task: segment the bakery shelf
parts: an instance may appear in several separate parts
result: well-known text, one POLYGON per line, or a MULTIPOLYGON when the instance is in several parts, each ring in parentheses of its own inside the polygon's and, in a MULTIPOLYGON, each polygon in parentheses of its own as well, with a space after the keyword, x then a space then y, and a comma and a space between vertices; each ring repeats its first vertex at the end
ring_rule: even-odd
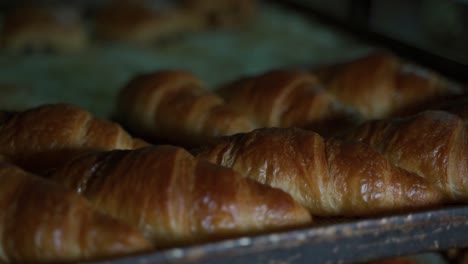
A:
MULTIPOLYGON (((134 75, 146 71, 167 68, 181 68, 192 71, 205 80, 212 87, 243 75, 257 73, 271 68, 304 65, 310 66, 352 58, 377 48, 384 48, 442 73, 458 81, 468 81, 468 69, 466 65, 417 48, 360 27, 345 23, 337 16, 331 17, 293 1, 267 1, 261 14, 248 30, 236 32, 210 32, 183 38, 170 45, 163 45, 153 49, 134 49, 127 46, 94 44, 83 54, 62 56, 46 55, 36 55, 20 57, 3 54, 0 58, 0 106, 9 109, 20 109, 45 103, 66 102, 80 105, 99 116, 108 116, 112 113, 116 91, 134 75)), ((164 263, 337 263, 351 263, 402 255, 453 248, 468 247, 468 206, 451 206, 434 210, 367 219, 355 219, 338 223, 325 223, 301 229, 232 239, 211 243, 153 252, 89 264, 164 263)))

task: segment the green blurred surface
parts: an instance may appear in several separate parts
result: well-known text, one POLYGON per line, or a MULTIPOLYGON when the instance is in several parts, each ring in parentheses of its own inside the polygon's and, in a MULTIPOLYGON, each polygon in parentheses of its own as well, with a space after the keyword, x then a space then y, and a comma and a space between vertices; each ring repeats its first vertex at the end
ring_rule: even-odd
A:
POLYGON ((94 42, 89 48, 79 54, 63 55, 40 54, 16 56, 1 53, 0 62, 0 109, 22 109, 46 103, 65 102, 77 104, 102 117, 107 116, 112 112, 118 90, 135 74, 162 69, 181 69, 190 71, 201 77, 212 90, 219 84, 249 74, 259 73, 273 68, 307 64, 312 65, 332 62, 356 56, 372 49, 365 44, 331 29, 324 25, 270 5, 264 5, 255 20, 247 27, 241 30, 232 30, 205 32, 194 34, 162 43, 150 48, 138 48, 114 44, 94 42))

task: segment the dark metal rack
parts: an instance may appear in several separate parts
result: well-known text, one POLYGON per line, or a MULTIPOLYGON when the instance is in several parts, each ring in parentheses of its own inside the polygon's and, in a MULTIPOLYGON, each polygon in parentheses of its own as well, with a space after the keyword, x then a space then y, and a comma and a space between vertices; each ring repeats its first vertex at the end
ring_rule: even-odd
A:
POLYGON ((443 209, 378 218, 353 221, 339 224, 332 224, 306 228, 292 231, 275 233, 250 237, 244 237, 196 246, 173 249, 103 262, 94 262, 91 264, 118 264, 141 263, 151 264, 170 263, 206 263, 211 264, 248 263, 350 263, 367 261, 400 255, 413 254, 430 250, 441 250, 468 246, 468 205, 443 209))

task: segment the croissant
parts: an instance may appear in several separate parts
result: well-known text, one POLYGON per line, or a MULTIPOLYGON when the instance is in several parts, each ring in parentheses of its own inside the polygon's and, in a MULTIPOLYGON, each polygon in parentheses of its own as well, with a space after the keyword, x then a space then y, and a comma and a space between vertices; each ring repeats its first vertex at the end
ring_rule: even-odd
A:
POLYGON ((293 126, 312 129, 325 134, 328 129, 331 133, 332 128, 337 129, 351 123, 357 116, 352 111, 341 104, 329 93, 322 88, 315 76, 304 72, 289 70, 274 70, 263 74, 238 80, 219 89, 218 93, 225 99, 227 103, 238 111, 242 112, 249 116, 261 127, 289 127, 293 126))
MULTIPOLYGON (((156 8, 148 1, 114 1, 97 12, 96 17, 96 35, 103 39, 116 41, 140 45, 148 45, 153 44, 165 38, 169 38, 184 33, 199 31, 204 28, 204 22, 201 16, 189 10, 185 10, 176 6, 169 6, 169 8, 156 8)), ((177 1, 166 1, 165 4, 169 4, 177 1)))
POLYGON ((416 174, 411 173, 395 166, 376 151, 364 144, 357 142, 340 141, 335 139, 325 139, 316 133, 298 129, 269 128, 223 138, 216 144, 198 149, 193 151, 198 157, 234 169, 247 177, 268 185, 284 190, 303 205, 308 208, 312 215, 329 216, 360 216, 394 212, 436 205, 443 201, 441 193, 416 174))
POLYGON ((178 71, 161 71, 155 73, 137 76, 125 87, 120 91, 117 109, 117 118, 128 126, 130 130, 149 138, 171 143, 189 146, 201 145, 218 136, 253 130, 255 125, 246 117, 227 107, 221 98, 206 90, 200 80, 188 72, 178 71))
POLYGON ((12 53, 20 53, 26 51, 50 51, 62 53, 76 52, 84 49, 88 41, 88 38, 79 14, 75 11, 71 9, 31 6, 24 6, 10 11, 5 15, 2 33, 2 47, 12 53))
POLYGON ((307 211, 288 195, 280 190, 269 187, 248 179, 227 168, 196 159, 182 148, 171 146, 145 147, 137 150, 117 150, 109 152, 89 154, 78 158, 59 168, 49 175, 50 179, 71 188, 90 200, 93 205, 100 210, 136 226, 159 247, 176 246, 241 234, 249 234, 274 229, 290 227, 309 223, 311 218, 307 211))
POLYGON ((85 199, 72 191, 22 170, 0 159, 0 221, 0 262, 35 263, 52 263, 107 258, 125 254, 140 252, 148 249, 152 246, 137 229, 106 215, 95 211, 85 199))
POLYGON ((439 188, 452 200, 468 200, 468 134, 467 126, 458 116, 442 111, 426 111, 415 115, 403 118, 371 121, 365 123, 344 135, 345 139, 357 140, 370 145, 398 166, 426 178, 430 183, 439 188))
POLYGON ((311 72, 318 74, 319 79, 332 94, 341 102, 355 109, 367 119, 383 118, 392 115, 400 115, 412 113, 432 101, 439 100, 442 96, 460 93, 460 88, 450 85, 437 74, 404 62, 392 54, 379 52, 349 62, 316 69, 311 72))
POLYGON ((0 126, 0 154, 7 156, 12 162, 29 171, 40 173, 57 166, 70 159, 85 152, 96 150, 127 149, 131 149, 146 145, 143 141, 130 137, 118 124, 95 118, 88 112, 76 106, 64 104, 55 104, 42 106, 14 114, 0 126))

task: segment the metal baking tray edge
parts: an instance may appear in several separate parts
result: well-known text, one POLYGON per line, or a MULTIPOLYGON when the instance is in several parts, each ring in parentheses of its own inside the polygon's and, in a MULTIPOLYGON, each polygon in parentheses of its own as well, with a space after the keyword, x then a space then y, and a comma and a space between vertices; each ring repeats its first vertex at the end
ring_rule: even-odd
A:
POLYGON ((388 257, 419 253, 425 251, 464 247, 468 247, 468 205, 464 205, 406 214, 359 220, 336 224, 328 224, 282 232, 277 232, 255 236, 247 236, 199 245, 171 249, 121 258, 113 260, 85 263, 92 264, 118 264, 137 263, 141 264, 178 263, 268 263, 272 264, 291 263, 347 263, 367 261, 388 257))

